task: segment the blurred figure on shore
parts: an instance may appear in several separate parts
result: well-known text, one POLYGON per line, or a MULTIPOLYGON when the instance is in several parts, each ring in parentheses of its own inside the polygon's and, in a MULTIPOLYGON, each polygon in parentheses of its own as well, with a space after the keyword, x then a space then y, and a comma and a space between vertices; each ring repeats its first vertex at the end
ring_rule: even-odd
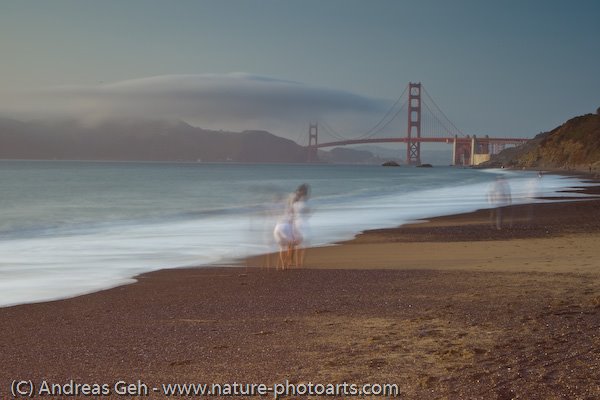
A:
POLYGON ((542 185, 542 172, 540 171, 537 176, 533 178, 528 182, 527 187, 526 200, 529 204, 527 208, 527 213, 526 218, 529 222, 533 220, 535 207, 534 204, 537 199, 542 196, 543 192, 542 185))
POLYGON ((291 265, 295 245, 294 220, 292 209, 287 202, 283 212, 276 223, 273 232, 273 236, 279 248, 279 255, 276 267, 276 270, 280 269, 284 270, 291 265))
POLYGON ((503 175, 498 175, 488 191, 488 201, 492 207, 490 211, 490 220, 492 227, 495 227, 498 231, 502 229, 506 216, 509 221, 509 225, 512 225, 512 219, 509 215, 505 215, 508 211, 504 208, 512 204, 511 190, 507 180, 503 175))
POLYGON ((308 206, 309 186, 306 184, 301 184, 289 197, 283 213, 277 222, 274 229, 273 234, 275 240, 279 246, 279 257, 277 265, 277 269, 281 268, 283 270, 290 267, 295 260, 296 267, 301 267, 304 265, 305 251, 305 247, 308 243, 310 232, 308 221, 310 210, 308 206))
POLYGON ((264 205, 264 211, 263 220, 265 224, 264 228, 264 241, 266 250, 262 266, 270 269, 272 265, 276 267, 278 266, 278 261, 272 260, 273 256, 271 255, 279 250, 279 244, 274 236, 273 228, 280 222, 280 217, 284 214, 286 206, 285 196, 281 193, 277 192, 272 197, 270 201, 267 201, 264 205))
POLYGON ((297 267, 302 268, 304 264, 306 248, 309 244, 310 234, 310 228, 308 220, 310 215, 310 210, 308 203, 310 188, 308 184, 302 184, 297 189, 293 195, 293 200, 291 206, 294 218, 295 250, 295 259, 297 267))

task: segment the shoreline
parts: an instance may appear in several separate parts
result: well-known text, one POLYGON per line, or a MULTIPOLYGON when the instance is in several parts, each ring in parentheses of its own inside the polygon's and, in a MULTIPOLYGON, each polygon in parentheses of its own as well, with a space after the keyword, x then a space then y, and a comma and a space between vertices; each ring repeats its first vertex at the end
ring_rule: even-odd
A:
MULTIPOLYGON (((487 252, 503 249, 505 255, 510 253, 514 240, 541 240, 594 232, 600 234, 600 223, 594 225, 593 221, 600 219, 600 213, 595 205, 600 205, 600 181, 589 180, 594 186, 577 187, 564 192, 590 195, 590 197, 566 197, 561 201, 513 205, 502 207, 507 217, 507 226, 501 230, 491 229, 490 214, 493 209, 481 209, 469 212, 435 217, 417 221, 392 228, 371 229, 359 233, 352 239, 317 247, 306 248, 307 259, 305 267, 310 269, 321 268, 370 268, 399 269, 398 265, 406 265, 406 268, 430 268, 428 263, 438 264, 449 259, 441 257, 421 260, 421 255, 428 252, 427 243, 434 243, 450 254, 460 253, 460 248, 471 242, 490 242, 484 245, 482 252, 487 252), (418 260, 398 256, 392 259, 387 255, 396 247, 399 253, 418 254, 418 260), (570 213, 561 213, 565 206, 574 211, 570 213), (386 254, 382 259, 373 258, 373 255, 386 254)), ((265 268, 267 262, 266 257, 270 257, 271 266, 276 265, 277 253, 246 257, 234 265, 265 268)), ((486 256, 482 254, 476 264, 481 264, 486 256)), ((455 262, 465 262, 464 258, 456 258, 455 262)), ((544 246, 543 242, 537 244, 544 246)))
MULTIPOLYGON (((10 285, 3 307, 14 305, 57 300, 66 296, 73 297, 107 289, 129 283, 137 278, 137 275, 157 270, 190 267, 205 267, 244 263, 243 256, 274 249, 273 245, 266 246, 266 237, 247 239, 245 244, 249 246, 233 256, 229 256, 225 246, 212 252, 210 248, 205 248, 201 245, 196 247, 197 239, 204 236, 185 231, 180 233, 179 245, 173 240, 174 246, 180 253, 187 254, 185 248, 202 250, 194 252, 195 256, 181 259, 167 255, 176 253, 157 249, 151 259, 143 261, 134 255, 146 250, 142 247, 132 248, 122 254, 122 265, 108 261, 107 269, 112 268, 116 273, 101 276, 99 280, 92 277, 99 275, 92 273, 103 269, 97 267, 104 254, 100 253, 92 254, 84 260, 79 275, 80 284, 62 287, 59 281, 52 279, 52 268, 47 269, 43 266, 47 257, 41 256, 47 253, 43 250, 38 252, 39 257, 31 256, 31 260, 40 264, 40 278, 47 276, 48 280, 40 280, 40 283, 56 289, 32 291, 30 296, 25 289, 11 295, 10 285), (96 267, 86 271, 87 265, 96 267)), ((341 231, 327 237, 327 245, 334 244, 338 241, 350 239, 360 234, 362 230, 379 226, 392 227, 408 219, 406 218, 396 219, 390 223, 386 223, 385 210, 377 213, 380 220, 375 221, 367 219, 357 225, 347 228, 345 234, 341 231)), ((482 193, 487 189, 483 186, 477 189, 477 204, 471 203, 465 207, 460 204, 461 199, 451 199, 448 206, 438 209, 435 204, 430 208, 424 208, 419 212, 409 211, 408 218, 420 218, 437 214, 457 212, 466 208, 484 207, 488 206, 482 193)), ((563 180, 556 175, 548 180, 547 187, 552 188, 573 186, 582 182, 581 177, 563 180)), ((73 255, 77 257, 78 246, 70 246, 65 256, 73 255)), ((18 254, 26 254, 28 243, 24 241, 18 254)), ((61 269, 61 264, 68 260, 63 257, 55 263, 57 271, 61 269)), ((50 255, 53 255, 53 248, 60 248, 62 244, 59 240, 54 246, 50 243, 50 255)), ((132 233, 148 234, 145 230, 134 225, 137 231, 132 233)), ((234 244, 238 242, 230 240, 227 244, 235 251, 234 244)), ((17 261, 24 263, 28 262, 27 256, 17 261)), ((255 229, 260 223, 251 222, 257 226, 251 226, 250 230, 255 229)), ((320 245, 325 242, 314 241, 320 245)), ((10 253, 10 245, 6 250, 10 253)), ((113 234, 108 231, 108 236, 113 234)), ((106 232, 100 232, 107 236, 106 232)))
MULTIPOLYGON (((436 239, 430 236, 417 239, 405 235, 401 238, 397 237, 398 233, 411 231, 434 230, 440 230, 439 225, 444 225, 460 222, 482 227, 489 222, 489 214, 492 207, 463 213, 443 215, 430 218, 417 220, 394 227, 370 229, 356 233, 352 239, 330 243, 320 246, 307 248, 307 252, 325 252, 329 253, 329 249, 336 249, 340 246, 362 244, 373 240, 365 237, 379 237, 375 241, 407 242, 424 241, 457 241, 458 236, 446 235, 436 239), (389 234, 388 238, 383 237, 389 234)), ((92 291, 59 298, 0 306, 0 309, 25 305, 53 302, 72 299, 125 286, 137 284, 142 276, 163 271, 175 271, 192 269, 205 269, 226 267, 231 268, 239 267, 244 268, 252 267, 265 268, 265 257, 270 256, 277 262, 277 253, 266 254, 263 253, 246 257, 208 264, 177 267, 166 267, 141 273, 124 279, 128 281, 92 291)), ((502 233, 486 230, 486 236, 471 235, 461 239, 466 240, 492 240, 543 237, 549 233, 540 231, 538 222, 537 229, 530 226, 521 226, 517 229, 506 230, 502 233)), ((592 183, 592 186, 577 186, 560 192, 567 193, 586 194, 600 198, 600 181, 595 176, 584 171, 563 171, 559 169, 546 172, 555 175, 580 178, 582 183, 592 183)), ((593 198, 563 196, 550 198, 554 203, 537 203, 505 206, 504 208, 517 210, 516 215, 527 214, 532 207, 549 206, 556 204, 593 200, 593 198)), ((314 265, 310 263, 306 267, 314 269, 314 265)), ((335 258, 336 250, 332 250, 335 258)), ((333 257, 328 254, 325 258, 333 257)), ((360 262, 366 262, 363 258, 360 262)))
MULTIPOLYGON (((600 198, 579 201, 533 204, 533 219, 528 220, 529 205, 515 206, 513 226, 497 232, 489 226, 489 210, 434 218, 426 222, 389 229, 367 231, 342 244, 307 250, 308 268, 280 272, 247 266, 165 269, 138 275, 135 283, 63 300, 0 308, 0 393, 8 393, 11 379, 53 382, 112 383, 121 380, 157 385, 173 382, 255 382, 396 383, 405 399, 488 398, 596 398, 600 396, 600 334, 600 263, 597 246, 600 241, 600 198)), ((591 194, 600 194, 600 185, 584 189, 591 194)), ((147 398, 165 398, 152 392, 147 398)))

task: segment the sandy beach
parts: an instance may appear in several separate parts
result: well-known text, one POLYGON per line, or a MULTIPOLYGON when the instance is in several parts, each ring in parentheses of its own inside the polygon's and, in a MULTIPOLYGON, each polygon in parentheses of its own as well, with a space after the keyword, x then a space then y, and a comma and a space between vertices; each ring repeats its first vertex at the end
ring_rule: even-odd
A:
MULTIPOLYGON (((395 383, 404 399, 600 399, 600 199, 510 207, 511 221, 501 230, 491 229, 488 211, 444 217, 398 228, 365 232, 347 243, 307 250, 307 268, 279 272, 263 268, 264 256, 245 260, 241 266, 168 270, 141 275, 137 283, 70 299, 0 309, 0 397, 9 399, 12 380, 61 383, 113 384, 118 381, 143 382, 150 386, 168 383, 256 382, 270 385, 287 380, 296 383, 395 383)), ((165 398, 164 394, 152 391, 147 395, 127 398, 165 398)), ((124 398, 113 393, 100 398, 124 398)), ((586 191, 598 195, 598 186, 586 191)))

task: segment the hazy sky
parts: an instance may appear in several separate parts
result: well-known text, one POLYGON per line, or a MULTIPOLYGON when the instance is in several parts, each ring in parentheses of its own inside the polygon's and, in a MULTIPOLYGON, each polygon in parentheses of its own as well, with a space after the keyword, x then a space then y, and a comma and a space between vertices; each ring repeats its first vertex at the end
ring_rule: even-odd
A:
POLYGON ((448 117, 465 133, 518 136, 529 136, 552 128, 573 116, 596 111, 600 104, 600 1, 434 1, 332 0, 272 1, 262 0, 170 1, 0 0, 0 115, 20 117, 68 112, 99 119, 117 112, 182 118, 199 126, 228 129, 269 129, 291 137, 305 129, 309 118, 327 118, 347 130, 373 125, 386 110, 386 105, 397 98, 409 81, 422 82, 448 117))

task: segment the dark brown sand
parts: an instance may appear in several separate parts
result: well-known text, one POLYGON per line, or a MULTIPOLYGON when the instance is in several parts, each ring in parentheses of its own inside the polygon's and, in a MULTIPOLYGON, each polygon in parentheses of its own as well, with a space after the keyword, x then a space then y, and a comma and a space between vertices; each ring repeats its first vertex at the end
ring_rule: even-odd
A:
MULTIPOLYGON (((141 275, 138 283, 67 300, 0 308, 0 398, 8 398, 12 379, 53 382, 108 383, 142 380, 149 385, 194 382, 308 382, 397 383, 405 399, 600 399, 600 200, 534 206, 532 221, 527 219, 530 209, 515 207, 513 226, 499 231, 490 228, 487 211, 435 219, 427 223, 366 233, 343 245, 307 251, 308 269, 277 272, 260 268, 236 267, 167 270, 141 275)), ((256 257, 247 263, 257 265, 264 260, 256 257)), ((164 398, 159 392, 142 398, 164 398)))

